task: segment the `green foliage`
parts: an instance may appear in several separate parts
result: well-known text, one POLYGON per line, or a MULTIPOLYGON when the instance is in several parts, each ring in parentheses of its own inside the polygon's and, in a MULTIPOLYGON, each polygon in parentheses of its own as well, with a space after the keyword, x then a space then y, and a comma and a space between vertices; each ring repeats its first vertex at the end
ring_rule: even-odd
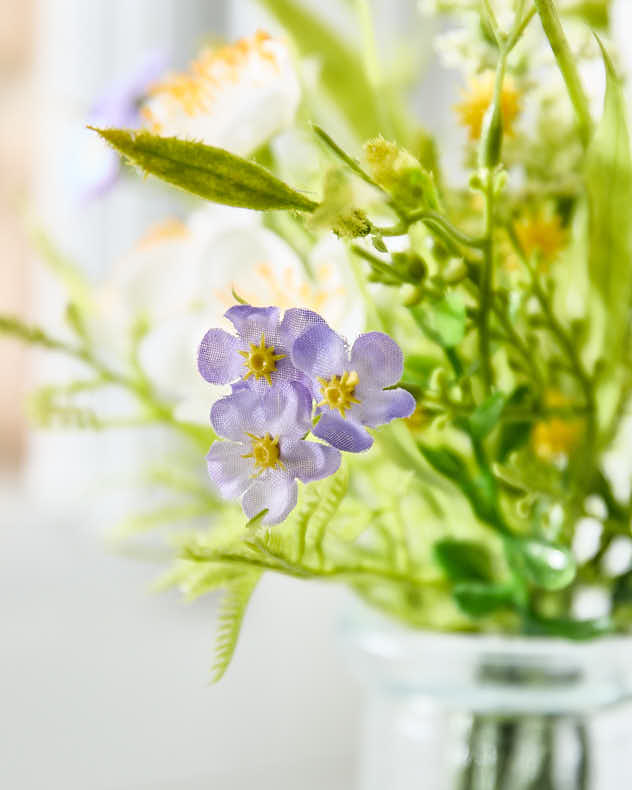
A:
POLYGON ((465 582, 456 584, 453 592, 454 598, 461 609, 469 616, 475 618, 485 617, 504 609, 513 609, 515 605, 514 595, 512 586, 500 584, 488 584, 480 582, 465 582))
POLYGON ((534 585, 542 589, 554 591, 564 589, 573 581, 576 573, 576 564, 573 556, 569 549, 561 546, 533 539, 514 540, 511 549, 511 554, 515 567, 519 568, 526 579, 534 585))
POLYGON ((603 46, 602 52, 606 73, 606 90, 602 117, 595 133, 586 158, 585 177, 589 208, 589 236, 588 269, 590 277, 607 313, 604 343, 604 349, 610 358, 620 353, 628 336, 629 309, 632 298, 632 223, 628 220, 632 198, 632 159, 630 151, 630 137, 626 119, 626 102, 621 83, 603 46))
POLYGON ((291 209, 310 212, 318 206, 315 202, 292 189, 259 165, 237 156, 225 150, 173 137, 163 137, 144 132, 135 132, 119 129, 95 129, 99 134, 115 149, 145 173, 153 175, 186 191, 217 203, 260 210, 291 209))
POLYGON ((482 440, 495 428, 499 421, 506 404, 506 397, 503 393, 497 392, 491 395, 476 408, 468 419, 468 425, 470 433, 475 439, 482 440))
POLYGON ((315 13, 309 10, 299 2, 291 0, 258 0, 259 4, 275 17, 290 35, 302 56, 318 58, 320 66, 320 79, 324 88, 333 99, 356 134, 361 141, 378 133, 379 99, 375 94, 357 52, 315 13))
POLYGON ((219 608, 216 645, 216 658, 213 667, 213 681, 218 682, 224 675, 234 654, 246 609, 252 595, 260 577, 260 573, 251 571, 242 574, 229 583, 219 608))
POLYGON ((434 553, 438 563, 449 578, 454 581, 465 581, 488 582, 493 579, 492 560, 488 548, 482 544, 470 541, 447 538, 434 544, 434 553))

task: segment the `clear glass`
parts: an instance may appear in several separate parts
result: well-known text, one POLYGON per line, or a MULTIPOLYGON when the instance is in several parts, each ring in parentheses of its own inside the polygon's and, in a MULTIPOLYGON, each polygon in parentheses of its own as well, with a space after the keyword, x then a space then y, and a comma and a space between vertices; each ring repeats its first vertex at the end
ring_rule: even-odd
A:
POLYGON ((341 622, 342 641, 352 671, 365 688, 366 705, 359 764, 358 790, 524 790, 623 790, 632 787, 632 638, 615 637, 584 643, 553 639, 434 633, 411 630, 387 620, 357 604, 351 607, 341 622))

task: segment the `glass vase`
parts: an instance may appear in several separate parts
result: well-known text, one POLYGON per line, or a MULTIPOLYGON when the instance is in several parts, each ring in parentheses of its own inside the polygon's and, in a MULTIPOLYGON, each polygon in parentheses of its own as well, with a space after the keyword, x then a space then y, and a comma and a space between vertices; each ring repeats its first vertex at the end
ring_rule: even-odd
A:
POLYGON ((341 629, 344 649, 352 671, 364 687, 366 707, 361 737, 357 789, 362 790, 621 790, 632 788, 632 638, 612 637, 584 643, 553 639, 433 633, 407 629, 357 605, 343 617, 341 629))

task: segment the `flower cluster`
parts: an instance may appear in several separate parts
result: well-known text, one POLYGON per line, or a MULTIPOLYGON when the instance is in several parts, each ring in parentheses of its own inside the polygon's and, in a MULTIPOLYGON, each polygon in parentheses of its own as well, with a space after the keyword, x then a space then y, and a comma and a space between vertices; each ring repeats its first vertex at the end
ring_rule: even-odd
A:
POLYGON ((215 327, 206 333, 199 347, 198 368, 205 381, 218 385, 232 385, 232 394, 215 402, 211 410, 211 422, 216 434, 227 441, 215 441, 207 457, 209 475, 225 499, 240 498, 245 513, 250 519, 265 511, 264 523, 272 524, 282 522, 296 504, 298 492, 297 480, 307 483, 335 474, 341 463, 341 451, 362 452, 374 443, 366 428, 373 428, 397 418, 408 417, 415 409, 415 398, 403 388, 393 388, 402 375, 403 357, 400 347, 387 335, 376 331, 359 336, 349 351, 346 343, 315 311, 293 308, 286 311, 282 319, 278 307, 259 308, 240 304, 226 311, 226 317, 234 326, 236 335, 215 327), (326 444, 305 439, 310 432, 326 444))

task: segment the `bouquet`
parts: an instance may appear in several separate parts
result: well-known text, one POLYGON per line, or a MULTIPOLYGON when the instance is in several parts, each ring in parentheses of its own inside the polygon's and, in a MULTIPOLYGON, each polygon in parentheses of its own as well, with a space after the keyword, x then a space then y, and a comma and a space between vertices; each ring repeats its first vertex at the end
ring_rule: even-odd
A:
POLYGON ((57 334, 13 316, 0 317, 1 331, 79 362, 75 379, 35 391, 30 408, 40 423, 99 430, 160 425, 175 438, 169 456, 146 462, 146 474, 165 494, 157 509, 130 515, 123 526, 125 535, 165 524, 175 563, 163 581, 192 598, 222 588, 215 679, 228 668, 249 599, 264 572, 346 584, 369 605, 414 628, 587 638, 629 630, 632 620, 630 468, 617 463, 632 393, 631 308, 632 288, 632 166, 623 87, 609 33, 609 3, 538 0, 434 0, 422 3, 421 13, 448 16, 452 27, 435 42, 444 60, 461 71, 462 96, 456 97, 452 125, 461 134, 461 149, 447 151, 408 107, 407 92, 416 62, 385 64, 378 51, 368 2, 355 2, 361 45, 357 48, 297 1, 259 0, 283 34, 260 34, 202 52, 185 73, 162 74, 145 87, 136 129, 116 128, 102 112, 94 132, 138 170, 188 193, 181 217, 155 228, 104 283, 90 284, 49 248, 49 257, 67 286, 66 332, 57 334), (100 413, 99 391, 113 388, 125 393, 120 414, 100 413), (463 158, 460 178, 447 177, 446 158, 463 158), (603 101, 587 88, 597 66, 603 101))

